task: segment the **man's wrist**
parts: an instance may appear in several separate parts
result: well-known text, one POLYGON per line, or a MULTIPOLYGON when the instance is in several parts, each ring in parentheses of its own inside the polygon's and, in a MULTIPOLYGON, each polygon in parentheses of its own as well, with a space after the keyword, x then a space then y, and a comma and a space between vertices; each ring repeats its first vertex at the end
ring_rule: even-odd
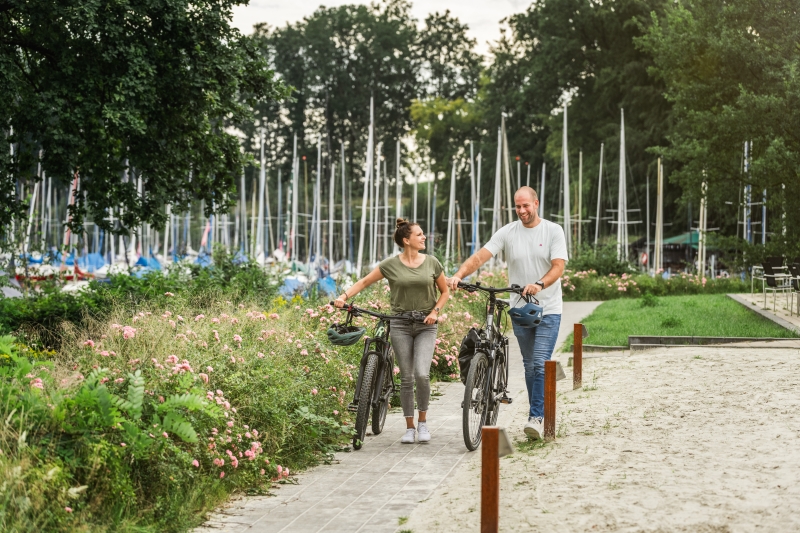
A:
POLYGON ((534 285, 538 285, 542 288, 540 289, 545 289, 545 282, 541 279, 534 283, 534 285))

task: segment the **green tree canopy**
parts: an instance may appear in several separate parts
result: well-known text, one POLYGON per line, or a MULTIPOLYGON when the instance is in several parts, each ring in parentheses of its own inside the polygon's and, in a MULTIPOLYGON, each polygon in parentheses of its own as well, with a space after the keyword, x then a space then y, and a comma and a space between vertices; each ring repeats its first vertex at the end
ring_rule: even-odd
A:
POLYGON ((112 209, 123 207, 120 232, 146 221, 160 226, 164 222, 163 205, 187 206, 191 200, 204 199, 207 210, 227 207, 235 178, 239 176, 244 160, 237 138, 224 129, 224 120, 239 122, 248 117, 251 105, 260 100, 279 100, 285 92, 254 47, 230 26, 231 10, 238 0, 207 1, 165 0, 150 3, 136 0, 85 2, 55 2, 7 0, 0 10, 0 88, 5 96, 0 102, 0 118, 6 141, 14 146, 13 158, 8 149, 0 151, 0 226, 5 227, 20 211, 15 192, 16 180, 35 181, 38 162, 48 175, 66 182, 79 174, 81 192, 73 209, 73 227, 80 227, 87 214, 103 229, 111 229, 106 219, 112 209), (142 177, 143 195, 137 193, 136 180, 142 177))
MULTIPOLYGON (((713 0, 695 0, 675 4, 668 9, 663 20, 655 17, 647 35, 640 40, 642 48, 655 58, 654 72, 665 84, 667 97, 673 104, 672 128, 663 154, 681 165, 671 178, 686 191, 688 197, 699 198, 702 181, 707 181, 713 224, 721 221, 723 234, 743 234, 737 228, 745 184, 752 186, 752 202, 760 202, 765 189, 769 212, 768 229, 776 241, 783 241, 797 252, 800 247, 800 76, 800 3, 796 0, 738 0, 732 3, 713 0), (749 173, 744 170, 743 144, 752 141, 752 164, 749 173)), ((754 207, 754 219, 759 217, 760 207, 754 207)))
POLYGON ((297 133, 300 154, 307 154, 311 164, 316 165, 316 143, 318 135, 322 135, 326 153, 338 161, 339 141, 346 143, 350 172, 359 175, 370 119, 370 98, 374 98, 376 140, 390 143, 409 132, 409 103, 417 95, 419 65, 415 57, 416 25, 410 14, 410 4, 403 0, 393 0, 385 3, 366 5, 345 5, 333 8, 320 7, 311 16, 280 28, 258 25, 253 38, 264 56, 286 84, 295 87, 292 100, 262 113, 263 119, 257 127, 272 131, 277 162, 288 172, 290 168, 293 137, 297 133))
MULTIPOLYGON (((616 198, 616 180, 607 178, 618 174, 620 108, 625 110, 626 132, 626 153, 631 167, 628 182, 631 186, 629 206, 644 208, 645 175, 654 175, 654 158, 646 149, 663 143, 671 107, 663 96, 663 82, 655 80, 647 73, 653 63, 649 53, 636 48, 634 40, 643 34, 650 22, 651 12, 662 13, 666 0, 617 0, 609 2, 597 2, 589 0, 552 0, 531 4, 528 9, 507 19, 508 30, 492 49, 493 59, 488 71, 491 82, 487 87, 484 113, 495 129, 499 124, 501 111, 510 115, 506 121, 511 155, 519 154, 525 160, 541 164, 543 157, 550 169, 560 168, 562 112, 559 107, 568 102, 570 164, 572 179, 577 178, 578 150, 584 151, 584 192, 595 205, 600 143, 605 143, 605 174, 604 189, 608 197, 616 198)), ((558 172, 548 172, 550 199, 557 190, 558 172)))

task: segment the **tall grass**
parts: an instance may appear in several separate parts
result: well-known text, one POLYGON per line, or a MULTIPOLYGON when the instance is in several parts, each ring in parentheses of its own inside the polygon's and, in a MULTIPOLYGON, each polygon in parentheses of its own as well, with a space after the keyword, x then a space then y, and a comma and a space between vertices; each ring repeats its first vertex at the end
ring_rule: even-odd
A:
MULTIPOLYGON (((168 292, 130 306, 126 300, 116 300, 101 315, 59 324, 59 350, 43 363, 17 352, 0 358, 0 441, 2 465, 0 531, 105 531, 184 531, 201 521, 203 514, 235 491, 266 492, 296 471, 325 460, 349 443, 353 422, 345 407, 351 400, 363 344, 342 348, 327 343, 326 328, 345 316, 322 300, 273 298, 265 305, 262 297, 236 302, 212 294, 168 292)), ((458 379, 457 348, 467 328, 482 321, 483 298, 460 292, 451 300, 442 317, 432 370, 433 379, 458 379)), ((388 311, 388 291, 380 284, 360 295, 355 305, 388 311)), ((370 328, 373 319, 359 318, 356 322, 370 328)))

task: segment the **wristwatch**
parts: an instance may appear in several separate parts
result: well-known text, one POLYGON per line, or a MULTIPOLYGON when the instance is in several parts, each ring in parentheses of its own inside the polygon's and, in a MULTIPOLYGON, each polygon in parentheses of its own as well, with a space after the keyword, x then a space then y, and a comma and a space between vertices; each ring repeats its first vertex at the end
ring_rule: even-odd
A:
POLYGON ((439 307, 435 307, 434 310, 435 311, 438 316, 440 312, 440 308, 439 307))
POLYGON ((534 283, 535 284, 541 286, 542 289, 546 288, 545 287, 544 281, 540 280, 534 283))

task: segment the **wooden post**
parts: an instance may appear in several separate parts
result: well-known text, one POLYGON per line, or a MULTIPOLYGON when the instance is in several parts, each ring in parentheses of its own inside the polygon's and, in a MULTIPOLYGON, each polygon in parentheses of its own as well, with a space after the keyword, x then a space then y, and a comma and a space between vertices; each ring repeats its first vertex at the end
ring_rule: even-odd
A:
POLYGON ((545 367, 544 400, 544 440, 555 440, 556 397, 556 361, 545 361, 545 367))
POLYGON ((498 533, 499 529, 499 482, 500 478, 499 471, 499 428, 495 426, 484 426, 482 430, 482 479, 481 502, 481 533, 498 533))
POLYGON ((583 326, 582 324, 574 324, 573 343, 573 391, 582 388, 582 366, 583 326))

